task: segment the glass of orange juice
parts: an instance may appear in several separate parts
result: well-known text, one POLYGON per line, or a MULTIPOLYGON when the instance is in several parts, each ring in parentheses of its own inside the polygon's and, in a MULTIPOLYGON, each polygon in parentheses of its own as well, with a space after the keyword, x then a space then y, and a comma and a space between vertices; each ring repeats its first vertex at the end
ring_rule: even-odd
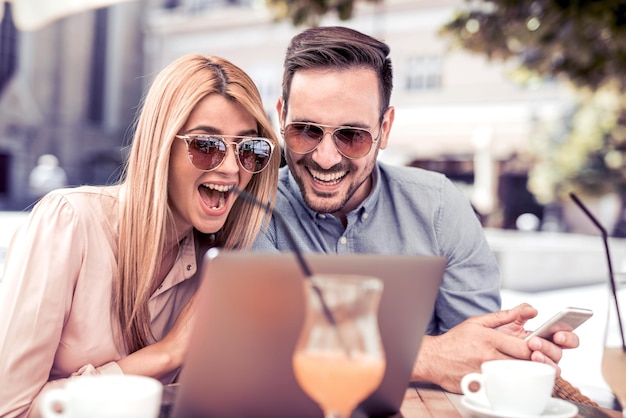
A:
POLYGON ((318 403, 324 412, 325 417, 349 417, 356 406, 380 385, 385 371, 386 362, 378 325, 378 308, 383 289, 383 282, 375 277, 344 275, 313 275, 305 283, 306 304, 305 319, 293 356, 293 366, 296 379, 305 393, 318 403))

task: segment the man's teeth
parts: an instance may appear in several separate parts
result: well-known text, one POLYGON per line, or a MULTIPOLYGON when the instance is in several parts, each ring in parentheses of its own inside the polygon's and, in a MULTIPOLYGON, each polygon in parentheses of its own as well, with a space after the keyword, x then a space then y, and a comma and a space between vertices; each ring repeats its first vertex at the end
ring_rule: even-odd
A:
POLYGON ((347 173, 347 171, 335 172, 328 173, 312 170, 310 170, 311 174, 315 180, 322 182, 329 183, 335 183, 341 180, 347 173))

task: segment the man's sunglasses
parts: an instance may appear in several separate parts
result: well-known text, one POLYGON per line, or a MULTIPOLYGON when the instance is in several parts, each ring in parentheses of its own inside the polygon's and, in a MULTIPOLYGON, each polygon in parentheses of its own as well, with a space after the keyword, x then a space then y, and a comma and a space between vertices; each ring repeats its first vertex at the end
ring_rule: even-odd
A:
POLYGON ((253 174, 260 172, 268 166, 274 149, 274 145, 268 138, 241 136, 236 136, 220 135, 220 136, 201 134, 191 134, 187 135, 176 135, 176 137, 185 141, 189 160, 193 166, 202 171, 210 171, 219 167, 225 159, 230 144, 234 146, 237 159, 242 168, 246 171, 253 174), (228 142, 224 139, 230 139, 241 140, 238 142, 228 142))
POLYGON ((323 140, 326 132, 330 132, 334 143, 338 152, 347 158, 352 159, 357 159, 363 157, 369 153, 373 144, 379 140, 381 131, 379 129, 379 135, 374 139, 370 131, 362 128, 346 126, 330 126, 312 123, 296 122, 286 125, 281 131, 286 145, 289 149, 298 154, 306 154, 315 150, 323 140))

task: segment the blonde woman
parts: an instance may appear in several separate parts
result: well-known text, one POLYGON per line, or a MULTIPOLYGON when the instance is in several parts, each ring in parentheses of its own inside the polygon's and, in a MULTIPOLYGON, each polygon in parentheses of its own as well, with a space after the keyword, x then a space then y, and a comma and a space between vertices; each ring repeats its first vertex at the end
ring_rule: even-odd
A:
POLYGON ((193 318, 193 296, 199 284, 198 267, 207 248, 218 246, 230 249, 249 249, 265 219, 265 213, 237 197, 232 188, 245 189, 261 201, 273 200, 280 158, 275 137, 254 83, 241 69, 219 57, 187 55, 170 64, 156 77, 143 103, 122 182, 115 186, 67 188, 50 192, 36 205, 28 221, 17 232, 8 251, 3 281, 0 286, 0 416, 38 416, 37 401, 45 390, 64 384, 69 377, 88 374, 129 373, 155 377, 170 384, 181 365, 188 345, 189 319, 193 318))

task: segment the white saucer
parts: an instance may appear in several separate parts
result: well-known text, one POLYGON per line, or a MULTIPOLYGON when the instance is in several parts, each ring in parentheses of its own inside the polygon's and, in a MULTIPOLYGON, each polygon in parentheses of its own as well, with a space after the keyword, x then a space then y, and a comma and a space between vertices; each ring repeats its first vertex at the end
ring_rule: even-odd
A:
POLYGON ((527 415, 505 415, 492 411, 489 406, 469 399, 465 396, 462 396, 461 402, 463 406, 470 414, 466 416, 474 418, 570 418, 575 417, 578 413, 578 408, 573 404, 564 400, 556 398, 551 398, 546 408, 542 414, 536 417, 532 417, 527 415))

